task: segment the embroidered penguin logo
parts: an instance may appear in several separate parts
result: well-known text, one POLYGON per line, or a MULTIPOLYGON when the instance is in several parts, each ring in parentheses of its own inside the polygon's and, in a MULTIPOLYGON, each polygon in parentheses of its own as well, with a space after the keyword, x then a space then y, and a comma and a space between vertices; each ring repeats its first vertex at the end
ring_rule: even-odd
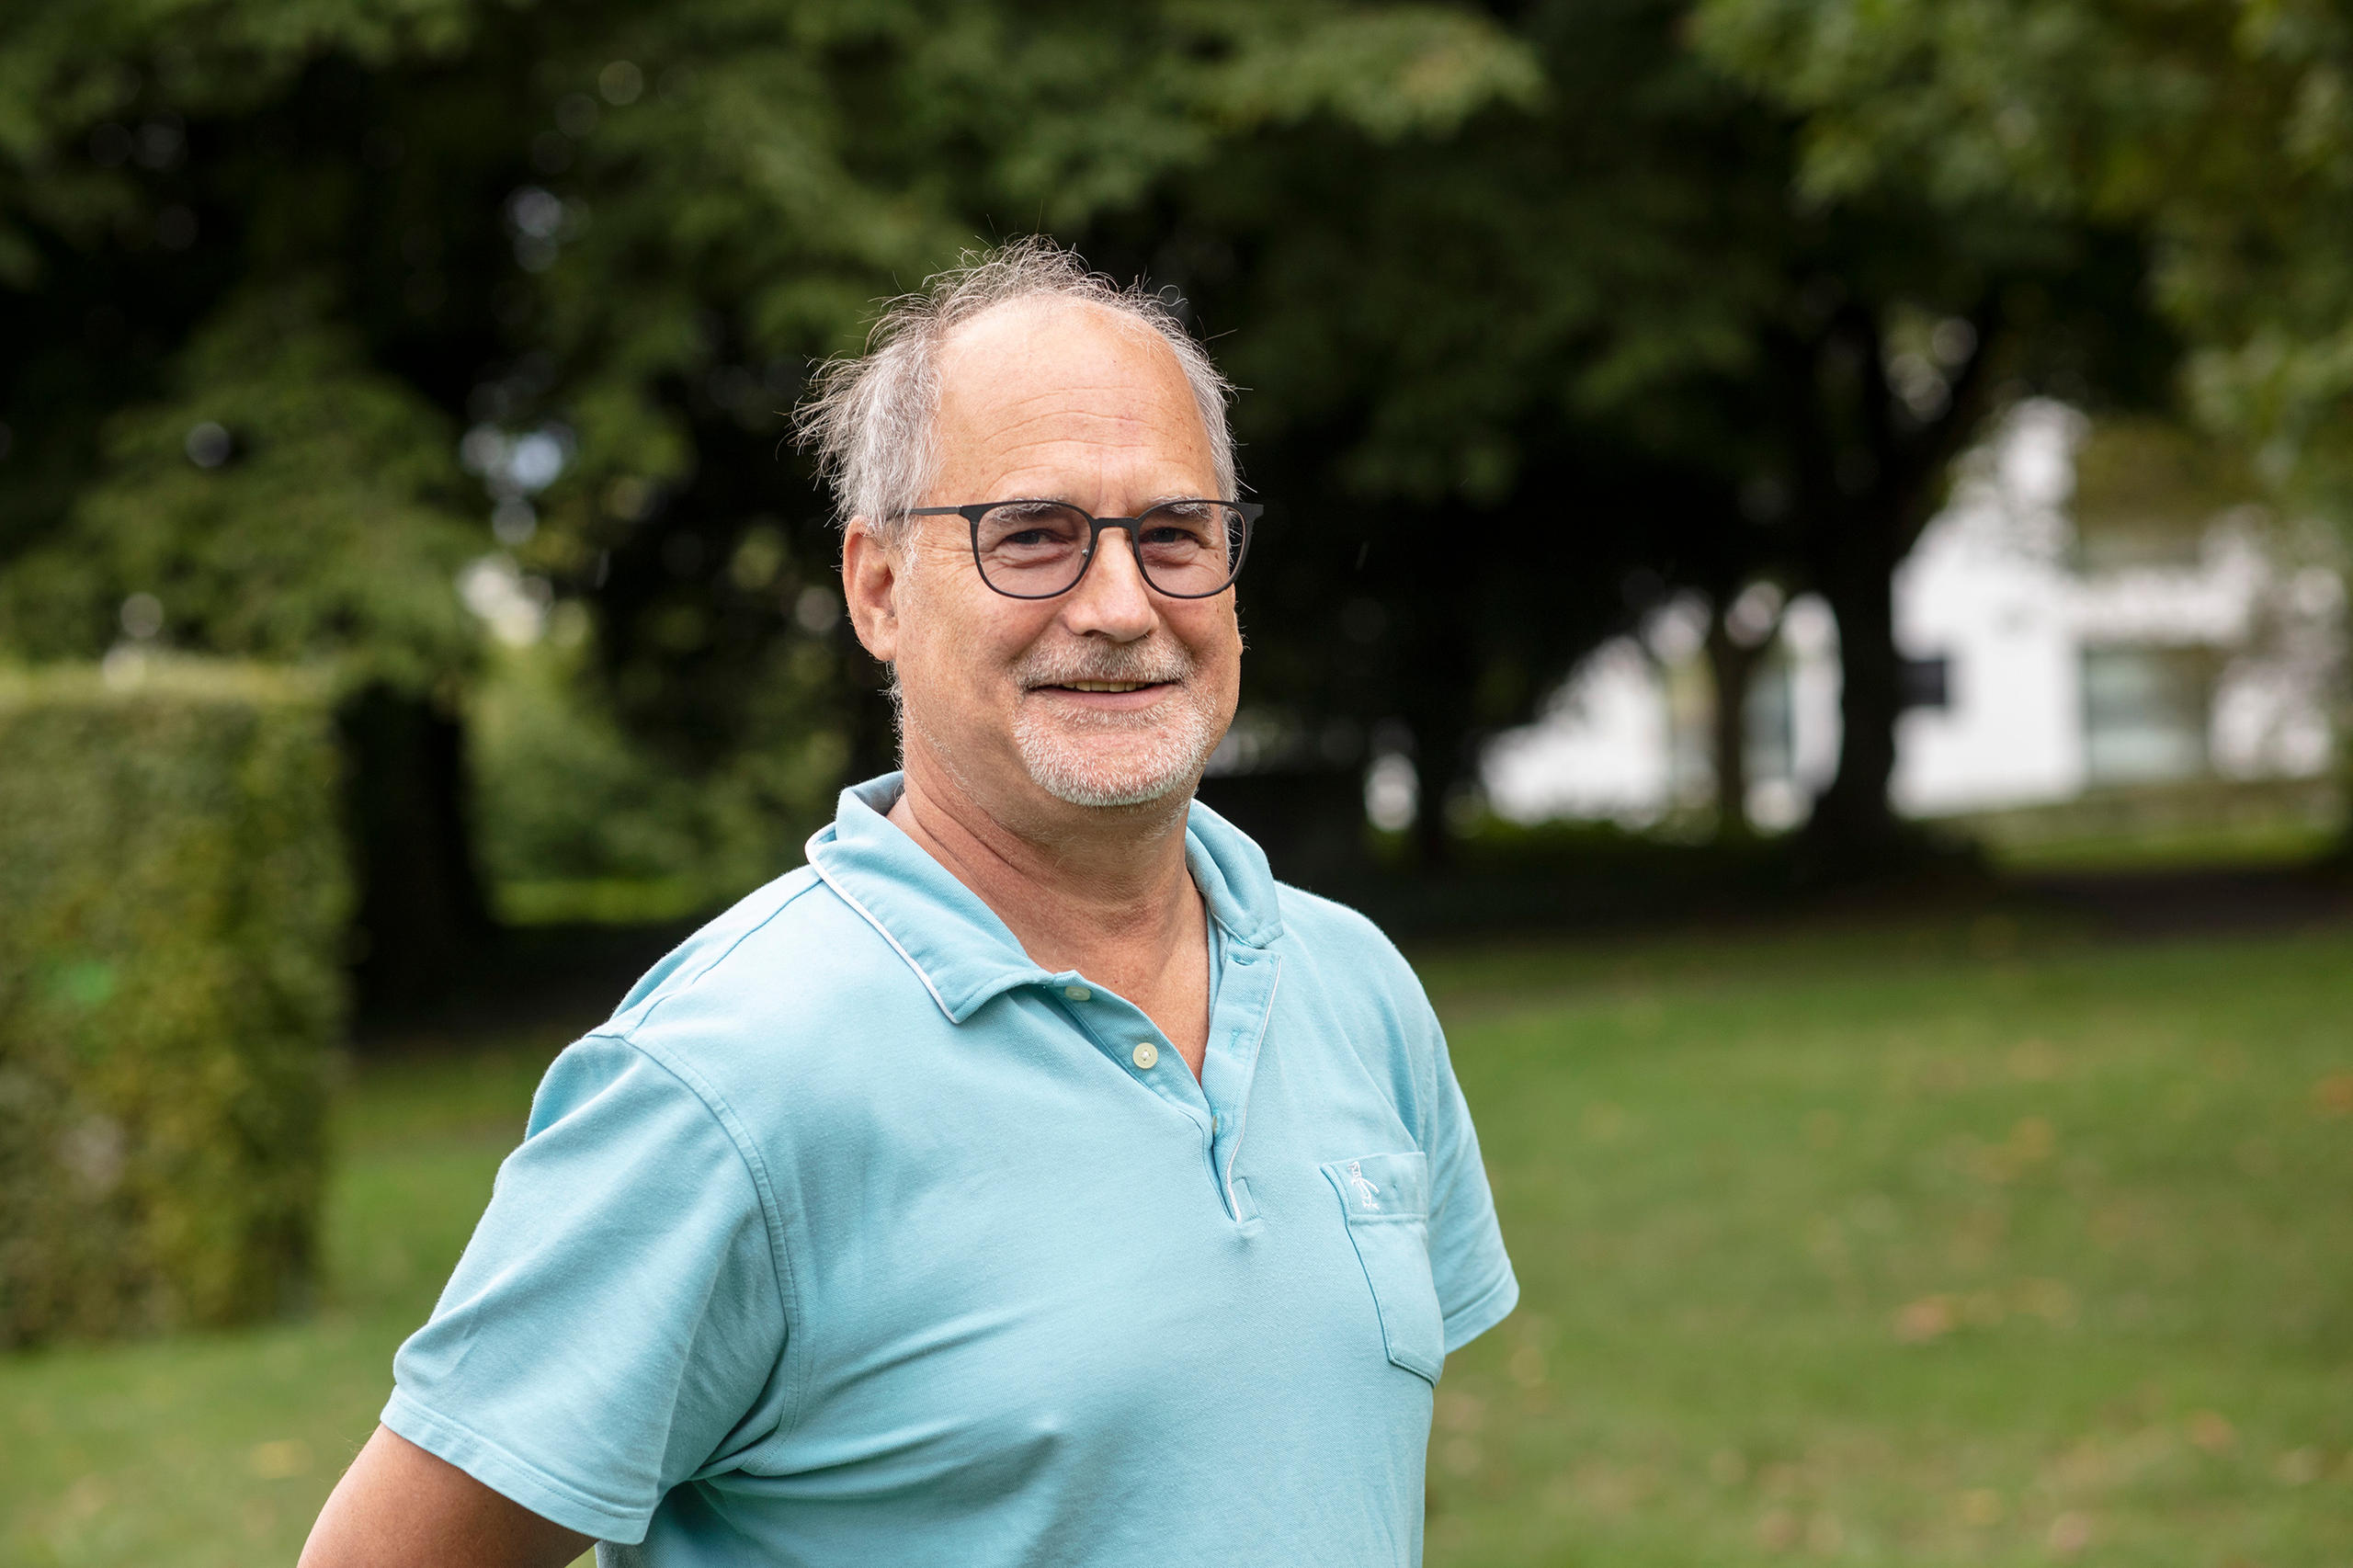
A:
POLYGON ((1377 1210, 1381 1207, 1377 1199, 1379 1187, 1362 1175, 1360 1161, 1352 1160, 1347 1164, 1348 1180, 1363 1208, 1377 1210))

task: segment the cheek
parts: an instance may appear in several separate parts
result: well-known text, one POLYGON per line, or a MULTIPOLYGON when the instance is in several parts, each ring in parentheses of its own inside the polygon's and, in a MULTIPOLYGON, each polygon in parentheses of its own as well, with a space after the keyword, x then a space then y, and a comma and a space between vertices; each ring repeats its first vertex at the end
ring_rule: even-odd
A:
POLYGON ((1239 665, 1244 645, 1237 619, 1229 601, 1194 642, 1197 656, 1203 665, 1214 672, 1222 686, 1231 688, 1238 685, 1239 665))
POLYGON ((1011 623, 995 604, 974 600, 961 576, 941 570, 968 562, 924 560, 902 600, 899 670, 903 688, 911 701, 936 701, 955 715, 972 716, 1007 702, 1013 682, 1009 669, 1026 643, 1025 629, 1011 623))

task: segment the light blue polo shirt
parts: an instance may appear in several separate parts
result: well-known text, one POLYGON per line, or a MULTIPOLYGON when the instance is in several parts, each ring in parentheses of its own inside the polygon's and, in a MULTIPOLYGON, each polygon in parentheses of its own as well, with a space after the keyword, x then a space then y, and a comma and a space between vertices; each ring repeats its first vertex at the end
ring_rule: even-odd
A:
POLYGON ((1008 1568, 1415 1564, 1421 1556, 1424 1467, 1434 1388, 1447 1354, 1502 1319, 1518 1299, 1469 1118, 1436 1019, 1409 966, 1367 920, 1273 880, 1256 845, 1204 806, 1191 808, 1187 858, 1214 921, 1216 986, 1202 1081, 1140 1010, 1077 973, 1040 971, 995 915, 884 817, 900 787, 895 774, 847 791, 803 867, 752 895, 663 960, 599 1028, 552 1064, 472 1240, 430 1320, 400 1351, 385 1425, 547 1518, 603 1540, 607 1563, 1008 1568))

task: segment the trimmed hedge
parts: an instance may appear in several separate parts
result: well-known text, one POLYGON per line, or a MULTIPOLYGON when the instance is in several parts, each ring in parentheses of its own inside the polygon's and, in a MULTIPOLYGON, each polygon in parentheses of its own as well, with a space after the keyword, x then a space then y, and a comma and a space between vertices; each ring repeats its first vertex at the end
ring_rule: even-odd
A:
POLYGON ((176 662, 0 674, 0 1345, 246 1321, 284 1310, 309 1281, 323 1170, 326 1073, 343 1022, 343 936, 348 905, 329 691, 316 680, 253 667, 176 662))

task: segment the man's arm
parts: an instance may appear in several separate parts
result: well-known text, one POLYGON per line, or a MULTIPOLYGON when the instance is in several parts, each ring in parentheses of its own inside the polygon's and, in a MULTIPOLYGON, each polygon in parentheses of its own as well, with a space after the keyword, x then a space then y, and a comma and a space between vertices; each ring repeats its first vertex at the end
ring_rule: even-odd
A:
POLYGON ((385 1427, 380 1426, 332 1494, 308 1540, 298 1568, 563 1568, 592 1545, 591 1540, 537 1515, 385 1427))

